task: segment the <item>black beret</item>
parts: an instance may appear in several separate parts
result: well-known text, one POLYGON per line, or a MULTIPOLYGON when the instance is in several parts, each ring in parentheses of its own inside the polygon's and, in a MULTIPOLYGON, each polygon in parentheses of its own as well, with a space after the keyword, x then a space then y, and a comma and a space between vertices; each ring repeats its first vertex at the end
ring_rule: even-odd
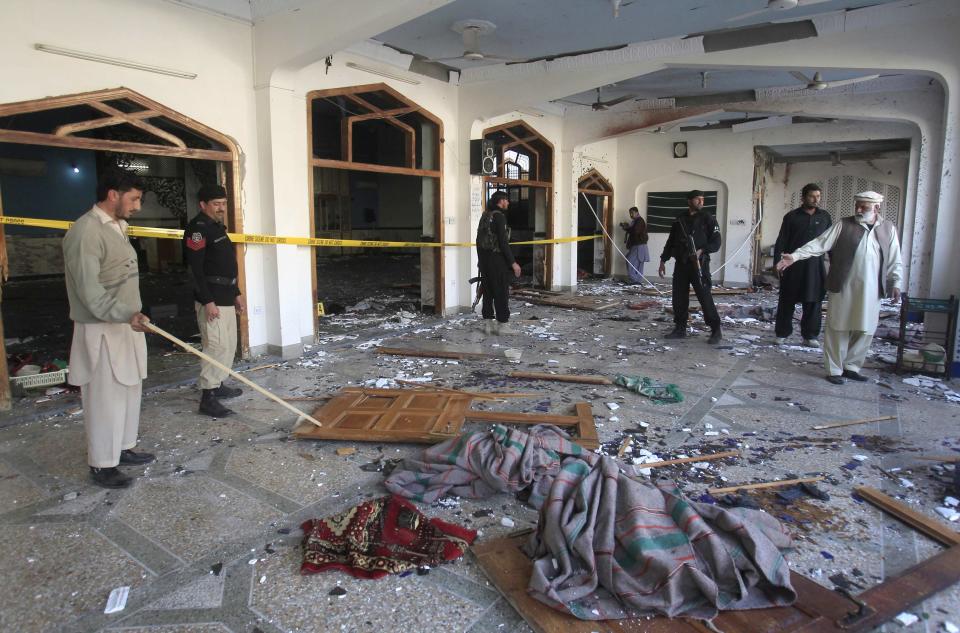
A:
POLYGON ((209 202, 210 200, 223 199, 227 198, 227 194, 225 189, 223 186, 214 184, 208 184, 206 185, 202 185, 198 192, 198 200, 201 202, 209 202))

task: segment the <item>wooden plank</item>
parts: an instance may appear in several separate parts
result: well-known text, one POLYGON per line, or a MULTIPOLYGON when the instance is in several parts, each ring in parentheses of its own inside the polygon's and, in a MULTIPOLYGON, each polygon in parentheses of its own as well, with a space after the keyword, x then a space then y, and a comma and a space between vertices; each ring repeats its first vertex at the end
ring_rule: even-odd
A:
POLYGON ((954 455, 950 456, 944 455, 932 455, 928 456, 917 456, 914 458, 926 461, 931 461, 947 463, 951 463, 960 462, 960 455, 954 455))
POLYGON ((492 358, 496 358, 492 354, 469 352, 463 352, 439 350, 430 350, 406 348, 398 348, 378 346, 375 350, 376 353, 381 354, 418 357, 458 359, 461 360, 473 358, 481 359, 492 358))
POLYGON ((123 112, 104 103, 93 101, 89 105, 115 118, 119 118, 128 124, 164 140, 181 149, 185 149, 186 145, 183 140, 176 136, 157 127, 135 117, 129 117, 123 112))
POLYGON ((79 122, 61 125, 55 129, 54 134, 58 136, 64 136, 83 131, 116 125, 127 122, 128 118, 134 118, 138 119, 149 118, 160 116, 160 113, 152 110, 143 110, 145 111, 130 113, 125 113, 125 117, 114 116, 79 122))
POLYGON ((578 420, 578 437, 577 442, 586 448, 592 449, 598 448, 600 444, 596 428, 594 422, 591 405, 588 403, 583 402, 575 404, 578 420))
POLYGON ((639 464, 636 465, 637 468, 655 468, 681 464, 710 461, 732 457, 739 457, 741 453, 737 450, 733 450, 713 454, 668 460, 639 464))
POLYGON ((796 633, 865 633, 873 631, 882 624, 894 618, 900 613, 920 604, 925 600, 960 581, 960 546, 952 546, 896 576, 859 594, 856 598, 867 605, 863 617, 834 619, 821 617, 801 629, 796 633))
POLYGON ((233 153, 227 151, 207 150, 191 148, 184 148, 100 139, 39 133, 22 131, 0 130, 0 142, 98 150, 167 156, 182 158, 223 161, 233 161, 233 153))
POLYGON ((622 305, 623 301, 620 299, 606 299, 590 297, 581 297, 571 295, 567 297, 547 297, 538 292, 522 290, 518 290, 511 293, 515 297, 537 304, 572 309, 576 309, 590 311, 599 311, 622 305))
POLYGON ((312 158, 311 162, 313 166, 320 167, 377 173, 386 173, 415 176, 437 178, 441 178, 441 172, 437 170, 417 169, 406 167, 401 167, 360 163, 348 161, 328 159, 312 158))
POLYGON ((482 177, 486 183, 506 185, 507 186, 521 186, 541 188, 550 188, 553 186, 551 182, 545 181, 514 179, 501 177, 487 176, 482 177))
POLYGON ((871 418, 840 422, 823 425, 816 425, 810 428, 812 430, 822 430, 857 425, 865 424, 869 423, 896 419, 896 416, 890 415, 886 416, 882 416, 871 418))
POLYGON ((509 377, 533 380, 540 380, 562 382, 605 385, 613 384, 611 380, 605 376, 595 375, 582 375, 556 374, 533 372, 510 372, 509 377))
POLYGON ((497 400, 517 398, 531 398, 540 396, 542 394, 528 393, 496 393, 473 392, 440 386, 429 383, 418 382, 400 379, 394 379, 397 383, 413 387, 419 389, 426 389, 454 394, 465 395, 480 400, 497 400))
POLYGON ((905 504, 869 486, 856 486, 854 492, 870 503, 932 539, 946 546, 960 545, 960 532, 951 529, 940 521, 922 514, 905 504))
POLYGON ((818 476, 816 477, 804 478, 785 480, 757 483, 734 486, 719 488, 710 488, 706 490, 710 495, 721 494, 743 490, 765 489, 786 486, 803 483, 811 483, 823 480, 825 476, 818 476))

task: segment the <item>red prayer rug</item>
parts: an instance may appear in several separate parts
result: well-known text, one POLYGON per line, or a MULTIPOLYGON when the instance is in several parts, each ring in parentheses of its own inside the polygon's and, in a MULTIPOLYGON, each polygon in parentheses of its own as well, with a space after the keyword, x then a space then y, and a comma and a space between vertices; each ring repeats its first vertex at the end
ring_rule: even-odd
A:
POLYGON ((333 569, 342 570, 358 578, 375 579, 412 570, 424 565, 432 565, 459 558, 476 537, 476 531, 423 515, 409 502, 394 494, 363 503, 331 517, 308 520, 301 525, 304 532, 304 556, 300 574, 310 574, 333 569))

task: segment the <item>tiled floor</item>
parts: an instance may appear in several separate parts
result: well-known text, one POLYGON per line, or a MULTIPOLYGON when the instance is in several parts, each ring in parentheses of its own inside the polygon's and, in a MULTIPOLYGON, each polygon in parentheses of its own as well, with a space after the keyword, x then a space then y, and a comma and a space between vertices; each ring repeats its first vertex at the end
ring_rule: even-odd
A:
MULTIPOLYGON (((148 394, 144 402, 140 448, 158 453, 158 463, 130 471, 141 475, 128 491, 102 491, 87 479, 81 416, 68 414, 18 423, 18 411, 4 417, 0 438, 0 632, 107 631, 166 633, 380 631, 384 630, 498 632, 530 630, 487 581, 471 556, 421 575, 362 582, 340 573, 299 576, 299 523, 308 518, 332 514, 384 491, 382 474, 359 469, 375 460, 418 455, 420 445, 357 444, 358 453, 339 457, 334 450, 348 444, 291 441, 292 415, 249 391, 229 404, 239 413, 219 421, 195 415, 197 391, 183 386, 148 394), (132 587, 125 611, 102 614, 110 590, 123 584, 132 587), (329 595, 335 585, 347 590, 343 597, 329 595)), ((532 409, 540 401, 565 414, 574 401, 591 401, 602 441, 619 444, 623 430, 648 424, 644 447, 662 457, 740 447, 744 457, 699 468, 680 467, 657 474, 676 478, 692 496, 711 485, 780 478, 790 474, 824 474, 830 502, 805 501, 823 515, 816 525, 786 519, 798 542, 790 564, 827 585, 838 571, 867 587, 935 552, 938 548, 850 495, 853 485, 866 484, 900 495, 931 516, 946 488, 947 475, 914 458, 920 453, 948 454, 960 449, 960 406, 924 394, 870 363, 867 375, 884 379, 893 389, 872 382, 835 386, 823 381, 819 352, 774 348, 768 325, 727 324, 724 345, 709 347, 704 334, 669 342, 657 337, 671 328, 663 309, 575 312, 513 302, 520 335, 485 339, 474 317, 424 318, 392 333, 376 327, 352 332, 357 338, 328 337, 299 360, 249 374, 252 379, 281 395, 325 395, 345 385, 385 378, 429 377, 448 387, 536 392, 537 398, 495 406, 532 409), (504 380, 508 370, 571 371, 639 375, 677 384, 686 397, 683 403, 661 406, 619 387, 504 380), (378 355, 357 345, 377 339, 404 346, 444 343, 499 353, 510 346, 524 351, 518 364, 501 359, 455 361, 378 355), (810 431, 813 424, 890 414, 895 420, 827 431, 810 431), (868 457, 858 468, 846 469, 854 454, 868 457), (898 402, 880 396, 892 392, 908 399, 898 402), (705 436, 709 423, 720 436, 705 436)), ((518 528, 534 526, 538 514, 506 495, 422 508, 428 514, 472 526, 485 538, 509 533, 499 520, 509 515, 518 528), (491 510, 491 517, 473 517, 481 509, 491 510)), ((960 623, 960 589, 953 587, 913 611, 929 615, 913 629, 934 631, 945 618, 960 623)), ((595 291, 633 298, 624 287, 607 282, 595 291)), ((770 302, 772 298, 751 295, 722 302, 770 302)), ((20 419, 30 420, 30 400, 18 402, 20 419)), ((70 410, 69 395, 56 410, 70 410)))

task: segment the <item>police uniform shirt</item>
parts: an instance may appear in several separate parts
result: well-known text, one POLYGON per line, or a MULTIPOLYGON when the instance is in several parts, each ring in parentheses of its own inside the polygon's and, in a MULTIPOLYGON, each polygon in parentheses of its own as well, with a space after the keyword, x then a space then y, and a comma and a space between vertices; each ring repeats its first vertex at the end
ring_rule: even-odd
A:
POLYGON ((203 213, 199 213, 190 221, 184 232, 185 259, 190 269, 195 299, 200 304, 214 303, 219 306, 234 306, 236 297, 240 294, 237 284, 238 271, 235 247, 222 224, 203 213))

